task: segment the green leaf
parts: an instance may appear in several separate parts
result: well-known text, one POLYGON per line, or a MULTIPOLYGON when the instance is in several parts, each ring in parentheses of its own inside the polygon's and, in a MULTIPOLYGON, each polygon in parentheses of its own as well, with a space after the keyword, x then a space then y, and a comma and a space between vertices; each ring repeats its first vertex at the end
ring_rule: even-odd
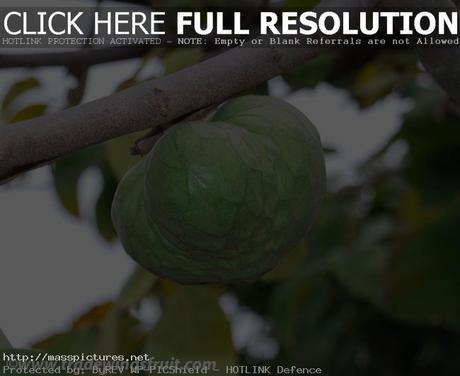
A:
POLYGON ((337 57, 325 54, 324 54, 294 69, 283 76, 292 89, 299 89, 307 87, 314 87, 329 77, 335 71, 337 63, 337 57))
POLYGON ((456 170, 460 162, 460 129, 457 115, 449 112, 436 114, 431 105, 431 107, 412 112, 407 116, 399 134, 399 139, 403 140, 408 144, 410 151, 405 160, 405 166, 407 179, 422 196, 427 203, 433 204, 450 201, 458 195, 458 189, 460 182, 460 175, 451 172, 456 170))
POLYGON ((122 178, 130 168, 140 161, 141 157, 131 155, 131 149, 137 139, 138 140, 147 133, 143 130, 142 132, 138 132, 114 139, 106 143, 104 146, 106 156, 111 169, 118 179, 122 178))
POLYGON ((24 79, 17 82, 12 85, 6 94, 3 100, 2 106, 2 110, 5 111, 12 103, 16 98, 30 90, 37 88, 41 86, 40 82, 34 77, 31 77, 24 79))
POLYGON ((387 268, 391 249, 382 241, 389 237, 394 229, 389 219, 383 216, 368 217, 365 223, 362 223, 359 229, 358 238, 349 244, 342 243, 336 249, 333 257, 330 258, 330 270, 346 289, 355 297, 379 306, 383 305, 385 273, 387 268))
POLYGON ((46 111, 48 106, 45 104, 34 104, 36 105, 31 105, 24 108, 20 110, 12 116, 9 118, 8 122, 11 123, 15 123, 31 119, 37 117, 42 116, 46 111))
POLYGON ((187 48, 183 49, 179 49, 175 50, 167 55, 164 61, 165 69, 165 76, 175 72, 186 68, 189 66, 199 63, 203 57, 203 53, 201 49, 191 48, 187 48))
POLYGON ((78 196, 78 182, 82 174, 90 167, 98 163, 100 158, 100 151, 99 147, 92 147, 73 154, 60 160, 54 165, 53 169, 54 187, 61 203, 69 213, 77 217, 79 216, 80 212, 78 196))
MULTIPOLYGON (((330 374, 341 375, 336 371, 352 365, 355 337, 352 332, 355 313, 351 310, 343 308, 340 302, 342 298, 337 292, 327 275, 328 265, 321 263, 313 263, 274 290, 271 301, 272 313, 271 317, 275 333, 280 342, 281 350, 286 352, 288 362, 292 362, 299 366, 313 364, 318 367, 327 368, 330 374)), ((350 371, 344 374, 355 374, 350 371)))
POLYGON ((77 353, 82 351, 95 353, 98 349, 98 329, 95 327, 86 327, 84 328, 74 329, 68 332, 55 335, 34 346, 48 351, 52 353, 61 354, 70 354, 77 353))
POLYGON ((460 234, 458 225, 460 221, 460 211, 457 207, 415 230, 399 239, 388 269, 388 281, 386 295, 386 304, 388 309, 393 315, 415 323, 450 326, 460 329, 460 301, 459 297, 460 275, 459 271, 460 259, 460 234))
POLYGON ((116 309, 112 309, 107 315, 105 319, 101 322, 98 338, 98 347, 108 353, 116 353, 119 348, 120 344, 119 342, 121 334, 120 322, 121 316, 120 312, 116 309))
POLYGON ((66 210, 72 215, 76 217, 80 217, 80 209, 78 193, 78 187, 80 179, 84 172, 91 167, 96 167, 102 176, 102 190, 97 200, 94 210, 94 221, 97 229, 102 238, 110 242, 114 240, 116 236, 112 223, 110 212, 111 204, 118 184, 118 180, 109 166, 105 156, 103 146, 99 145, 79 151, 56 162, 53 168, 54 187, 61 203, 66 210))
POLYGON ((68 331, 53 335, 38 343, 34 344, 34 348, 45 350, 50 353, 61 354, 75 354, 83 352, 87 353, 106 354, 114 353, 123 354, 139 353, 140 349, 137 343, 138 337, 132 333, 132 329, 138 325, 138 320, 134 319, 127 311, 117 311, 113 303, 109 302, 94 307, 87 311, 74 322, 68 331))
POLYGON ((305 258, 307 251, 307 243, 305 239, 300 241, 298 245, 291 250, 281 259, 279 264, 272 270, 261 277, 261 280, 265 282, 276 282, 285 280, 290 277, 295 270, 300 267, 305 258))
POLYGON ((380 64, 370 63, 362 68, 356 75, 356 81, 352 89, 352 94, 359 102, 361 106, 368 107, 392 93, 400 78, 398 74, 390 67, 380 64))
POLYGON ((113 198, 117 189, 118 181, 112 174, 112 172, 108 168, 103 170, 103 189, 97 201, 95 209, 95 218, 98 231, 102 238, 109 242, 113 241, 117 237, 112 223, 110 212, 113 198))
POLYGON ((212 288, 202 287, 191 287, 177 286, 172 296, 165 304, 162 317, 147 340, 146 351, 159 360, 169 360, 173 357, 179 359, 183 362, 190 361, 215 361, 220 372, 212 372, 212 374, 225 374, 225 366, 234 365, 236 360, 231 337, 230 325, 218 303, 218 294, 212 288))
POLYGON ((389 256, 389 252, 385 247, 376 245, 365 245, 352 250, 344 250, 338 254, 337 258, 332 259, 332 263, 331 268, 342 285, 348 289, 352 295, 359 298, 381 306, 383 297, 384 272, 385 272, 389 256))

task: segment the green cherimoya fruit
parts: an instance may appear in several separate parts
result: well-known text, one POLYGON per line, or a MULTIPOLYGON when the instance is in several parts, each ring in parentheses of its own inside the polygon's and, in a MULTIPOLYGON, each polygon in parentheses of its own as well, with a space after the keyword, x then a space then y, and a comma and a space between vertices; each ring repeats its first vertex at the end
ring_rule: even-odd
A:
POLYGON ((120 184, 113 203, 112 214, 115 227, 127 252, 139 263, 156 274, 183 283, 226 283, 250 281, 273 268, 285 251, 291 249, 308 231, 325 191, 325 170, 323 152, 318 134, 314 126, 300 111, 278 99, 261 96, 247 96, 229 101, 218 110, 211 120, 182 123, 168 130, 158 142, 145 160, 129 171, 120 184))

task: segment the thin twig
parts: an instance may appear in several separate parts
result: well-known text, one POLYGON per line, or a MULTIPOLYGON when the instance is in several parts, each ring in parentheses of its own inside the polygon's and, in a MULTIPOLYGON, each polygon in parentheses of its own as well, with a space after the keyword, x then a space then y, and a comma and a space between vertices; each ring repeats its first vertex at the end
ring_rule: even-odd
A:
POLYGON ((178 122, 194 121, 203 119, 214 110, 218 106, 212 105, 208 107, 195 112, 190 115, 184 117, 174 122, 169 123, 157 128, 135 142, 130 152, 134 155, 144 155, 148 154, 155 144, 161 137, 164 131, 178 122))

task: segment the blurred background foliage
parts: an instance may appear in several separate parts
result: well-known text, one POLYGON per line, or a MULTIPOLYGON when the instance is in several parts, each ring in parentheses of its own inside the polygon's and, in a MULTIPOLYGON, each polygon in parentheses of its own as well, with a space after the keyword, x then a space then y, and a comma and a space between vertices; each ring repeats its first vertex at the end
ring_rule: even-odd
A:
MULTIPOLYGON (((186 287, 153 276, 140 269, 136 270, 116 299, 93 308, 79 318, 68 332, 60 333, 35 344, 35 348, 58 353, 97 353, 150 354, 160 360, 217 360, 223 373, 226 365, 247 365, 272 364, 322 367, 328 375, 390 375, 394 376, 459 375, 460 369, 457 358, 460 350, 460 163, 460 111, 422 68, 416 51, 406 49, 360 48, 327 53, 281 77, 290 94, 306 88, 313 89, 323 82, 347 91, 362 110, 374 106, 391 94, 410 99, 414 105, 405 115, 400 128, 387 144, 360 166, 354 184, 331 189, 317 221, 309 236, 291 252, 277 268, 252 285, 217 287, 202 286, 186 287), (252 332, 253 342, 239 343, 235 337, 241 312, 251 315, 258 324, 252 332), (395 166, 386 163, 396 145, 405 146, 405 155, 395 166), (150 306, 150 317, 140 313, 150 306)), ((55 196, 71 215, 79 218, 78 181, 87 168, 97 168, 101 173, 103 186, 94 208, 95 228, 107 242, 116 240, 110 217, 110 205, 119 180, 140 157, 129 154, 134 141, 143 136, 142 132, 86 149, 55 162, 52 167, 55 196)), ((222 51, 209 49, 164 49, 146 50, 135 73, 118 85, 119 90, 152 78, 160 77, 201 61, 222 51), (153 63, 157 68, 154 74, 144 72, 153 63)), ((48 112, 48 103, 36 102, 43 84, 30 72, 14 83, 3 98, 1 116, 9 124, 48 112)), ((69 90, 64 107, 78 105, 84 98, 88 70, 69 67, 68 74, 78 83, 69 90)), ((270 94, 269 85, 263 85, 250 92, 270 94)), ((203 8, 213 2, 201 1, 203 8)), ((294 1, 287 0, 288 5, 299 5, 294 1)))

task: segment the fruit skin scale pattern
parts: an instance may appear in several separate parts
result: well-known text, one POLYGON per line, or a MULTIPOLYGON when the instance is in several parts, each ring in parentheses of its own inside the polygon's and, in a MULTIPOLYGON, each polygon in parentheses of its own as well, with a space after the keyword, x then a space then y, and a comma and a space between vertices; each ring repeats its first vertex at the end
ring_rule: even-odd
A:
POLYGON ((168 130, 145 159, 129 171, 120 184, 113 202, 112 215, 115 227, 127 252, 141 265, 156 274, 185 284, 250 282, 275 267, 281 256, 303 238, 311 225, 324 195, 326 183, 324 158, 319 136, 313 124, 297 109, 278 99, 262 96, 244 96, 230 101, 223 105, 209 121, 181 123, 168 130))

